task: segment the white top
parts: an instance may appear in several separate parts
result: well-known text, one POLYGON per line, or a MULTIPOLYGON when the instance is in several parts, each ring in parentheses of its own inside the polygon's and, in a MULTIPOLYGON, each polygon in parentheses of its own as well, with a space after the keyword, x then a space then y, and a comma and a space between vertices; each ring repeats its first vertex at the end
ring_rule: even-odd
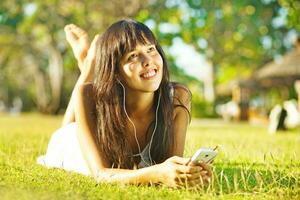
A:
MULTIPOLYGON (((58 168, 79 173, 86 175, 92 175, 85 160, 82 153, 76 133, 77 129, 77 123, 73 122, 62 127, 55 131, 51 137, 48 146, 46 154, 42 155, 37 158, 37 163, 50 168, 58 168)), ((141 161, 138 166, 141 168, 146 167, 151 165, 149 154, 149 143, 141 153, 141 161)), ((140 154, 136 154, 136 156, 140 154)))

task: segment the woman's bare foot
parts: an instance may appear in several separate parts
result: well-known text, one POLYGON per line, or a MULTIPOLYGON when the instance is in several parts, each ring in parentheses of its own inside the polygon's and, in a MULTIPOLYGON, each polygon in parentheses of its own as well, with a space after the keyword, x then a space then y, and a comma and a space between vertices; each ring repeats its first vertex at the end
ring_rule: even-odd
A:
POLYGON ((99 44, 98 44, 100 40, 100 36, 97 34, 94 38, 92 42, 91 43, 90 47, 88 50, 87 55, 82 65, 83 65, 83 69, 82 74, 86 77, 86 81, 92 81, 92 80, 94 76, 95 63, 96 57, 97 48, 99 44))
POLYGON ((84 30, 73 24, 68 24, 70 25, 66 25, 64 29, 66 36, 67 41, 68 41, 72 48, 75 58, 77 59, 80 70, 82 73, 83 68, 83 64, 88 52, 90 46, 87 33, 84 30))

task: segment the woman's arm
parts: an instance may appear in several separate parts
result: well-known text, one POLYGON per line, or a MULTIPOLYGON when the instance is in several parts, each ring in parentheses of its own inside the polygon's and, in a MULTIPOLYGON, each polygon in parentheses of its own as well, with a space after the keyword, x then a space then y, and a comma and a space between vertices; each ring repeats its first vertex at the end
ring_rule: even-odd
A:
POLYGON ((190 158, 185 158, 174 156, 165 161, 165 162, 148 167, 140 169, 133 170, 119 169, 107 169, 107 168, 100 170, 98 175, 96 179, 99 182, 116 182, 126 184, 153 184, 160 183, 172 187, 186 187, 201 186, 204 182, 201 177, 207 175, 207 172, 203 170, 203 167, 198 165, 186 165, 190 158))
POLYGON ((75 104, 75 115, 78 126, 78 132, 77 132, 79 143, 85 159, 93 175, 98 182, 115 182, 127 184, 138 184, 161 183, 170 186, 184 186, 184 184, 191 186, 197 185, 201 183, 200 177, 204 172, 200 170, 203 169, 199 166, 189 166, 185 165, 189 159, 175 156, 168 159, 163 163, 146 168, 133 170, 127 169, 110 169, 110 163, 108 163, 96 142, 95 136, 96 130, 96 119, 93 113, 95 108, 95 104, 92 97, 92 84, 82 84, 78 89, 75 104))
POLYGON ((173 127, 174 133, 174 148, 172 154, 172 155, 183 156, 185 143, 187 128, 190 121, 191 107, 191 94, 188 88, 180 84, 175 84, 174 87, 174 94, 173 98, 174 110, 174 129, 173 127))
POLYGON ((158 169, 158 165, 156 165, 149 167, 145 168, 132 170, 128 169, 122 169, 104 168, 100 170, 99 171, 95 177, 97 182, 106 182, 113 183, 113 182, 125 184, 133 184, 137 185, 142 184, 156 184, 161 182, 160 178, 157 175, 158 169))
MULTIPOLYGON (((188 88, 183 85, 179 84, 175 84, 174 87, 174 137, 175 143, 172 154, 173 155, 183 156, 186 134, 188 125, 191 119, 191 101, 192 97, 191 93, 188 88)), ((201 183, 209 183, 212 175, 211 167, 208 165, 204 163, 199 163, 195 164, 188 161, 189 165, 196 165, 201 167, 203 173, 201 178, 203 182, 201 183)))

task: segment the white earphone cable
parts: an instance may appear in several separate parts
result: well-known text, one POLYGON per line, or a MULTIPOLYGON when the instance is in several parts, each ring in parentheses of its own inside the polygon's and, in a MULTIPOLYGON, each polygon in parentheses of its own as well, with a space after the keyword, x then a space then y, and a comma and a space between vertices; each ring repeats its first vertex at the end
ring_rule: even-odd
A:
POLYGON ((124 85, 118 80, 118 81, 121 85, 123 89, 124 96, 123 97, 123 106, 125 114, 129 121, 132 125, 134 130, 135 139, 138 146, 139 154, 141 158, 142 161, 149 166, 152 165, 152 161, 153 163, 151 156, 151 148, 153 137, 157 127, 157 115, 160 102, 160 92, 159 95, 158 100, 158 104, 156 108, 155 119, 155 127, 153 132, 151 138, 149 145, 149 149, 148 154, 149 152, 150 165, 146 162, 141 154, 140 144, 139 143, 137 137, 136 128, 134 124, 127 113, 126 109, 125 94, 126 94, 124 85))
POLYGON ((153 162, 151 155, 151 147, 153 139, 157 126, 157 117, 158 119, 157 115, 160 103, 160 99, 161 95, 159 91, 158 104, 156 108, 155 117, 155 125, 151 138, 149 146, 149 151, 148 151, 151 164, 152 166, 152 160, 153 162))

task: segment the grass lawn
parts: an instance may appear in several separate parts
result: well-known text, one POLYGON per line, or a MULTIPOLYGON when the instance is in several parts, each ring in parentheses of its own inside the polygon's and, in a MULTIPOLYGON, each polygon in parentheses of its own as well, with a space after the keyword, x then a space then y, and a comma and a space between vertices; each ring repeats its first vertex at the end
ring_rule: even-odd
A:
POLYGON ((192 191, 184 189, 172 189, 161 186, 125 186, 114 184, 96 184, 92 178, 56 169, 46 169, 36 164, 36 159, 38 155, 45 153, 51 133, 60 126, 61 117, 47 116, 36 114, 24 114, 18 117, 12 117, 0 114, 0 199, 4 200, 21 199, 97 199, 205 199, 300 199, 300 131, 296 130, 275 135, 268 135, 266 126, 251 126, 246 123, 226 123, 216 120, 193 120, 188 131, 186 145, 185 156, 191 156, 196 149, 201 146, 212 147, 220 144, 219 153, 215 161, 214 178, 210 187, 200 191, 192 191))

